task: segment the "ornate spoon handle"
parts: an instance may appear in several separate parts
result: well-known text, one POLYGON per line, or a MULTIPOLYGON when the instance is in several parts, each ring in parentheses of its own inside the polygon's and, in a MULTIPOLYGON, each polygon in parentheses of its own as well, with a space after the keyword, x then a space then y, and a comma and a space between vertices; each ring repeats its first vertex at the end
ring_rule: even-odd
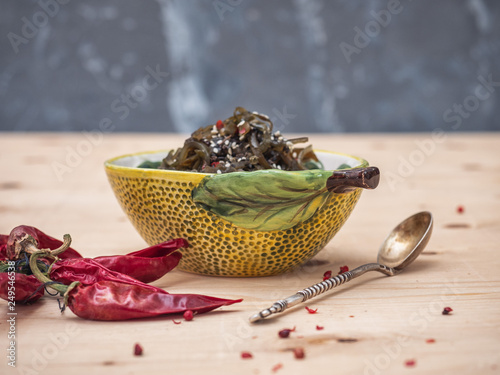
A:
POLYGON ((308 300, 318 295, 330 290, 351 280, 369 271, 377 271, 389 276, 392 276, 399 272, 394 269, 378 263, 369 263, 361 266, 328 279, 299 291, 295 294, 284 299, 277 301, 270 307, 250 317, 249 319, 251 323, 264 319, 273 314, 282 312, 288 308, 292 307, 308 300))

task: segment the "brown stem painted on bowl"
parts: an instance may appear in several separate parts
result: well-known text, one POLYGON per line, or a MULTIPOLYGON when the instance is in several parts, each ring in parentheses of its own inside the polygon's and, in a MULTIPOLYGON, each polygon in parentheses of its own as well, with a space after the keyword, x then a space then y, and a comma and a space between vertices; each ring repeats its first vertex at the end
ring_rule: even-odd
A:
POLYGON ((334 171, 331 177, 329 177, 326 184, 328 191, 335 193, 345 193, 353 190, 357 188, 374 189, 378 186, 380 178, 380 170, 376 167, 367 167, 363 168, 358 168, 334 171))

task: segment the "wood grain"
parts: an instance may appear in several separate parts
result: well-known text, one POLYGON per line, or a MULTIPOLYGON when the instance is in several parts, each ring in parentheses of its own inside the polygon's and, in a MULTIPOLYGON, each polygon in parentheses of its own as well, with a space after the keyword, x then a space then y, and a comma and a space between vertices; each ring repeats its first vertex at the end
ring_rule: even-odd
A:
MULTIPOLYGON (((14 374, 107 373, 144 374, 148 373, 271 374, 273 366, 282 363, 277 374, 324 373, 361 374, 399 374, 407 372, 434 374, 492 374, 500 372, 500 259, 498 250, 500 241, 500 134, 447 134, 436 142, 429 133, 403 135, 317 135, 309 138, 316 148, 333 150, 362 156, 381 169, 381 180, 377 190, 364 192, 356 208, 342 230, 318 256, 295 272, 277 277, 239 279, 207 277, 173 271, 154 284, 172 292, 201 293, 230 298, 245 298, 243 303, 218 310, 175 326, 170 317, 114 323, 79 320, 68 310, 61 317, 55 300, 47 298, 32 306, 17 306, 17 369, 8 368, 5 356, 0 359, 0 373, 14 374), (301 305, 262 324, 250 325, 247 317, 275 301, 322 279, 323 272, 330 269, 336 273, 341 265, 355 266, 375 260, 379 245, 397 222, 422 209, 434 213, 435 224, 433 236, 425 252, 408 270, 393 278, 369 274, 307 303, 318 310, 318 314, 308 314, 301 305), (297 329, 286 340, 278 337, 278 330, 293 327, 297 329), (143 357, 133 357, 133 347, 137 341, 145 348, 143 357), (296 360, 291 350, 296 347, 304 347, 306 358, 296 360), (251 351, 253 359, 240 359, 241 351, 251 351), (440 314, 445 306, 453 307, 453 313, 447 316, 440 314), (416 360, 413 369, 404 365, 406 360, 416 360), (456 212, 459 205, 464 206, 464 214, 456 212), (431 337, 436 343, 426 343, 431 337)), ((162 134, 106 134, 92 145, 83 134, 1 134, 0 139, 0 233, 7 233, 18 224, 34 225, 56 237, 71 233, 75 248, 89 257, 136 250, 146 246, 120 209, 107 183, 103 167, 104 159, 131 152, 172 148, 181 144, 185 136, 162 134), (53 166, 69 162, 72 166, 58 178, 53 166), (74 151, 86 155, 80 158, 71 155, 74 151)), ((4 316, 0 321, 0 342, 2 347, 8 347, 6 303, 0 300, 4 316)))

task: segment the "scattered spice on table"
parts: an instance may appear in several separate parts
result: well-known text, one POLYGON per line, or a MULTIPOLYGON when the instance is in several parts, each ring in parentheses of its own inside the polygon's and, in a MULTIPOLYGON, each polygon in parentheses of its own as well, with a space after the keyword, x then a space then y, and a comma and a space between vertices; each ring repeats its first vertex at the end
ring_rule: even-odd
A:
POLYGON ((341 274, 346 272, 349 271, 349 267, 346 265, 342 266, 341 266, 339 271, 338 274, 341 274))
POLYGON ((327 270, 323 275, 323 281, 324 281, 332 277, 332 272, 331 270, 327 270))
POLYGON ((271 370, 273 371, 271 372, 276 372, 280 370, 282 367, 283 369, 283 364, 281 363, 277 363, 279 364, 274 365, 271 370))
POLYGON ((313 314, 317 313, 318 309, 319 308, 314 309, 310 308, 306 306, 305 305, 305 309, 309 312, 307 313, 313 314))
POLYGON ((244 351, 242 352, 241 353, 241 358, 244 359, 249 359, 253 358, 253 356, 250 352, 244 351))
POLYGON ((464 207, 461 205, 460 204, 457 208, 457 213, 461 214, 464 213, 464 207))
POLYGON ((408 367, 414 367, 416 364, 416 360, 412 359, 407 360, 405 362, 405 366, 408 367))
POLYGON ((303 348, 299 347, 293 349, 294 357, 297 359, 303 359, 305 357, 305 353, 303 348))
POLYGON ((173 323, 177 325, 181 324, 181 321, 172 320, 173 323))
POLYGON ((186 321, 190 321, 193 320, 193 315, 194 317, 193 311, 189 310, 188 309, 185 313, 184 311, 183 317, 186 321))
POLYGON ((325 328, 322 326, 316 325, 316 330, 322 330, 325 328))
POLYGON ((435 339, 431 338, 427 339, 426 338, 426 343, 434 343, 437 341, 435 339))
POLYGON ((142 356, 143 352, 143 347, 138 343, 136 343, 134 347, 134 355, 137 356, 142 356))
POLYGON ((450 307, 445 307, 442 312, 443 315, 448 315, 454 310, 450 307))
POLYGON ((351 318, 352 318, 356 317, 353 315, 348 316, 351 318))
POLYGON ((288 338, 290 334, 290 333, 295 331, 296 327, 292 328, 294 329, 289 329, 287 328, 283 329, 278 332, 278 336, 282 338, 288 338))

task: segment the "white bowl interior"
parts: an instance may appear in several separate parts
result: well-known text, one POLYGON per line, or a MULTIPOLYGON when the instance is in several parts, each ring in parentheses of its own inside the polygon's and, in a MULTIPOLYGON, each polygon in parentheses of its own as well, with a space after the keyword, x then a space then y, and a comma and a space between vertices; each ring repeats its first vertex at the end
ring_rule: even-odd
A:
MULTIPOLYGON (((325 170, 334 170, 343 164, 349 165, 352 168, 361 165, 361 161, 347 155, 320 151, 315 151, 316 155, 323 164, 325 170)), ((146 161, 157 162, 162 160, 167 155, 168 151, 160 151, 158 152, 132 155, 117 159, 110 163, 112 165, 133 168, 146 161)))

